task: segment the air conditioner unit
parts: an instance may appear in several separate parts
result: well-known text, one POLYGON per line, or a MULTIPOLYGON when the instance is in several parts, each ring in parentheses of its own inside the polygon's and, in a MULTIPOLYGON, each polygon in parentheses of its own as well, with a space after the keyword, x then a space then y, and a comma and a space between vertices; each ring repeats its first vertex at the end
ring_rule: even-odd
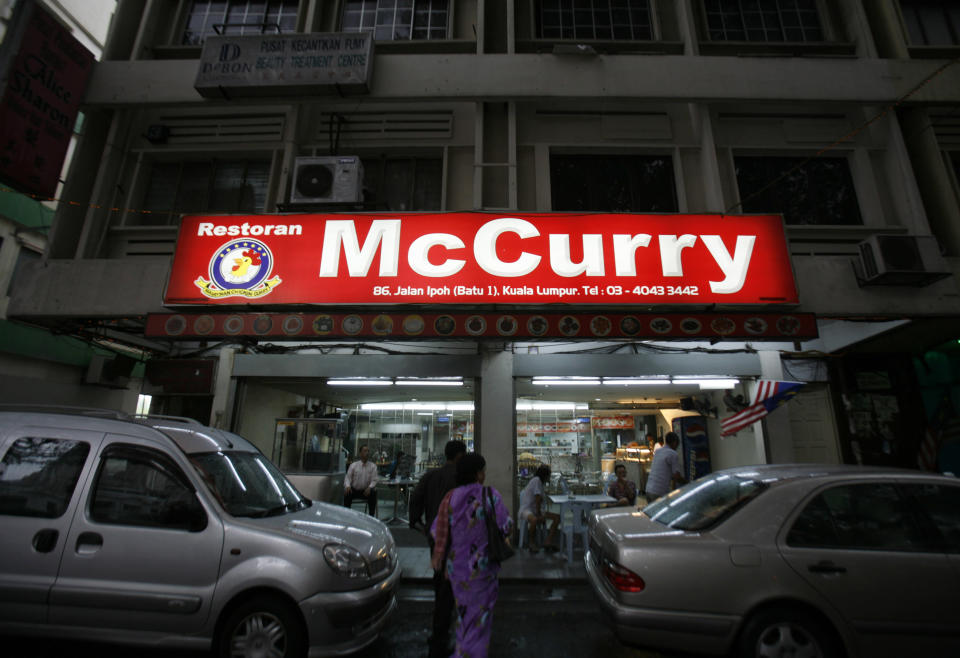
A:
POLYGON ((952 271, 941 254, 936 239, 932 236, 888 235, 874 235, 859 244, 861 285, 924 286, 951 275, 952 271))
POLYGON ((117 355, 110 357, 100 354, 93 354, 91 358, 84 381, 89 384, 122 389, 127 387, 132 372, 137 360, 124 355, 117 355))
POLYGON ((290 204, 354 203, 362 201, 363 166, 358 156, 318 156, 316 157, 300 157, 295 159, 290 198, 290 204))

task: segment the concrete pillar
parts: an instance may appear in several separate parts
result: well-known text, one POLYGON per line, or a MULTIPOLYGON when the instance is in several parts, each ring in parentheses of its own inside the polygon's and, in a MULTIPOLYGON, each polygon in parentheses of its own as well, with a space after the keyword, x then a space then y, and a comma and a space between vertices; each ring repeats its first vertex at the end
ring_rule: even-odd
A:
MULTIPOLYGON (((783 405, 765 417, 762 422, 762 432, 757 433, 765 437, 765 443, 767 463, 788 463, 794 461, 793 443, 790 422, 790 414, 789 405, 783 405)), ((779 351, 760 351, 759 355, 761 364, 761 377, 765 379, 784 380, 784 375, 779 351)))
POLYGON ((229 347, 220 348, 214 393, 209 424, 213 427, 224 429, 229 429, 231 425, 230 413, 234 390, 233 367, 236 349, 229 347))
POLYGON ((481 371, 477 396, 477 407, 474 448, 486 458, 486 483, 494 487, 500 492, 509 508, 515 509, 516 457, 515 441, 516 431, 516 421, 513 373, 513 354, 507 351, 486 351, 482 356, 481 371))

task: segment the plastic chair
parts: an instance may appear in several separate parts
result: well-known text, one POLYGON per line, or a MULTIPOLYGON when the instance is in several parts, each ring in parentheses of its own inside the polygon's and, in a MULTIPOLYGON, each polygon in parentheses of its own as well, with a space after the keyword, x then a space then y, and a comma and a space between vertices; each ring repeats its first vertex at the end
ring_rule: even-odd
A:
MULTIPOLYGON (((526 547, 528 540, 528 534, 529 524, 525 519, 518 522, 518 548, 522 548, 526 547)), ((536 528, 538 544, 542 545, 543 541, 543 533, 545 530, 545 522, 539 521, 536 528)))

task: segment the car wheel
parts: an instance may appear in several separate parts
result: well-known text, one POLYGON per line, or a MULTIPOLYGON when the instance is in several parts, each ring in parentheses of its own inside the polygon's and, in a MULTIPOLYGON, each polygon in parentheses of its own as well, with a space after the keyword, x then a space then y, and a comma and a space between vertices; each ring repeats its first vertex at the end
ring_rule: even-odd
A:
POLYGON ((218 654, 220 658, 300 658, 306 655, 306 634, 298 611, 289 603, 277 596, 259 596, 242 603, 232 610, 225 619, 218 636, 218 654))
POLYGON ((752 616, 741 633, 736 656, 744 658, 767 658, 789 656, 796 658, 839 658, 843 656, 843 652, 835 635, 829 627, 813 615, 801 609, 785 608, 777 608, 760 611, 752 616))

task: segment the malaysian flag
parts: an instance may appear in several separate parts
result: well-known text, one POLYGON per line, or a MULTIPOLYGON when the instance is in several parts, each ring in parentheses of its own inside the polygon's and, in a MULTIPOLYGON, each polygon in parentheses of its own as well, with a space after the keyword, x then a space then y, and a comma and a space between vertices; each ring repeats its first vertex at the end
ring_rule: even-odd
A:
POLYGON ((768 380, 759 380, 752 403, 743 410, 721 422, 721 436, 728 436, 734 434, 759 420, 794 396, 805 385, 799 382, 768 380))

